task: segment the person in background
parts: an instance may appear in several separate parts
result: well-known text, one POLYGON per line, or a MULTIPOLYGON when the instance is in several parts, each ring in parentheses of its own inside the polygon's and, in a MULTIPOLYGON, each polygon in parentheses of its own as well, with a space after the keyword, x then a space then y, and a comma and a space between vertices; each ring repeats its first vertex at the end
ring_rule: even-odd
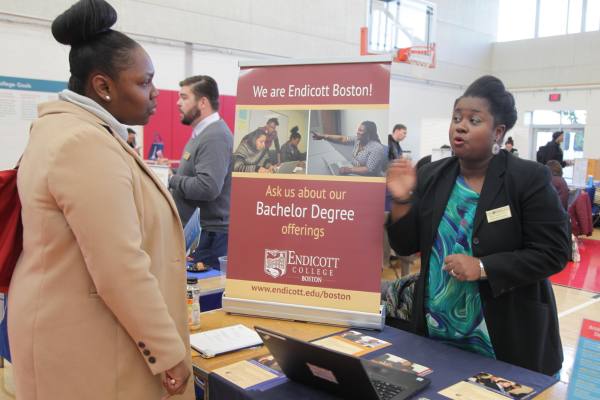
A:
POLYGON ((192 256, 194 262, 201 262, 213 268, 219 268, 218 257, 227 255, 231 184, 233 141, 231 132, 219 114, 219 92, 217 82, 211 77, 204 74, 187 78, 180 82, 180 91, 177 103, 180 113, 182 123, 194 129, 184 149, 177 173, 169 178, 169 188, 175 200, 184 227, 196 208, 200 208, 200 223, 202 229, 198 246, 192 256))
POLYGON ((158 92, 153 84, 154 68, 146 51, 134 40, 111 28, 117 20, 117 12, 104 0, 81 0, 57 17, 50 27, 57 42, 71 46, 69 57, 70 73, 68 88, 60 93, 58 100, 40 104, 38 120, 34 120, 18 172, 18 189, 22 203, 23 250, 12 278, 8 303, 8 329, 16 396, 19 400, 50 399, 72 400, 153 399, 170 396, 174 399, 194 399, 185 295, 186 282, 184 241, 181 226, 171 197, 128 143, 126 125, 145 125, 156 109, 158 92))
POLYGON ((128 132, 127 140, 127 144, 139 154, 139 152, 136 145, 136 131, 131 128, 127 127, 127 134, 128 132))
POLYGON ((157 150, 156 153, 156 158, 154 161, 155 163, 159 165, 163 165, 170 166, 171 163, 169 159, 165 157, 162 150, 157 150))
POLYGON ((373 176, 382 176, 384 172, 387 162, 385 150, 385 146, 382 145, 378 136, 376 124, 371 121, 363 121, 359 126, 355 136, 347 136, 335 134, 323 134, 313 131, 312 134, 314 140, 325 140, 350 145, 354 145, 352 167, 340 167, 339 173, 343 175, 350 174, 373 176))
POLYGON ((252 136, 256 137, 257 132, 263 132, 265 135, 264 150, 263 150, 266 154, 268 161, 270 165, 278 165, 281 161, 280 145, 278 135, 277 128, 279 125, 279 120, 275 117, 271 117, 267 122, 264 127, 260 127, 244 136, 241 142, 245 142, 248 137, 252 136), (270 150, 272 145, 274 145, 274 150, 270 150))
POLYGON ((407 129, 405 125, 401 124, 396 124, 393 129, 392 134, 388 134, 388 160, 391 161, 397 159, 401 157, 403 152, 400 142, 406 138, 407 133, 407 129))
POLYGON ((161 136, 159 132, 154 132, 153 137, 153 141, 151 144, 148 155, 147 159, 151 161, 155 161, 157 158, 157 154, 158 150, 163 151, 165 147, 161 136))
POLYGON ((233 171, 238 172, 274 173, 274 167, 271 163, 265 151, 265 142, 267 137, 267 133, 261 130, 256 130, 243 138, 238 147, 233 155, 233 171))
POLYGON ((559 196, 560 201, 566 211, 568 207, 569 188, 563 176, 563 169, 561 165, 558 161, 554 160, 549 160, 546 164, 550 170, 552 175, 552 185, 556 190, 559 196))
POLYGON ((512 137, 510 135, 505 142, 505 147, 506 151, 517 157, 519 157, 518 149, 514 148, 514 142, 512 137))
POLYGON ((499 146, 504 136, 515 124, 517 117, 514 99, 498 78, 485 75, 471 84, 455 102, 448 134, 454 156, 424 165, 418 173, 409 161, 400 159, 389 164, 386 183, 394 201, 387 226, 392 248, 401 256, 421 252, 421 270, 414 289, 414 300, 410 323, 413 331, 454 346, 549 375, 554 375, 561 369, 563 358, 555 298, 548 278, 565 268, 570 250, 567 216, 552 185, 548 168, 537 163, 511 156, 499 146))
MULTIPOLYGON (((552 176, 552 185, 557 192, 562 206, 570 215, 574 211, 569 212, 569 189, 567 183, 563 177, 563 169, 560 163, 555 160, 551 160, 546 163, 546 166, 550 169, 552 176)), ((577 237, 571 233, 571 255, 570 260, 576 262, 580 262, 580 255, 577 237)), ((572 226, 569 224, 569 231, 572 232, 572 226)))
POLYGON ((282 163, 292 161, 306 161, 306 153, 299 152, 298 146, 301 140, 301 136, 298 126, 294 126, 290 131, 291 132, 289 140, 281 146, 280 158, 282 163))
POLYGON ((544 153, 544 164, 551 160, 557 160, 563 168, 569 165, 573 165, 572 161, 568 160, 567 161, 563 160, 563 155, 562 144, 564 140, 564 131, 555 131, 552 136, 552 140, 548 142, 545 146, 544 153))

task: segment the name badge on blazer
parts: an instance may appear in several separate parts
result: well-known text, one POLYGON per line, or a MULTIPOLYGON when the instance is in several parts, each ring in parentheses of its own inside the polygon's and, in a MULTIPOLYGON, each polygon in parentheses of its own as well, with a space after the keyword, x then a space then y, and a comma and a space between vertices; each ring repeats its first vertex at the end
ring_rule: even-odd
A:
POLYGON ((492 223, 501 220, 511 218, 511 214, 510 207, 507 205, 502 207, 491 210, 486 211, 487 222, 492 223))
POLYGON ((188 160, 190 159, 191 154, 188 152, 184 152, 183 157, 183 159, 187 161, 188 160))

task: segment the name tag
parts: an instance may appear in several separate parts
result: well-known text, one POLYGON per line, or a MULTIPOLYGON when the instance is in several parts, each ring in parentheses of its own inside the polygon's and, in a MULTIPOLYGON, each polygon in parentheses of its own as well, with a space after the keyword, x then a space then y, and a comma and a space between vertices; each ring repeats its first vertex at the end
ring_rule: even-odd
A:
POLYGON ((189 152, 185 152, 183 155, 183 159, 185 160, 189 160, 191 155, 189 152))
POLYGON ((488 223, 492 223, 501 220, 511 218, 511 213, 510 208, 507 204, 506 206, 491 210, 487 211, 486 212, 487 221, 488 223))

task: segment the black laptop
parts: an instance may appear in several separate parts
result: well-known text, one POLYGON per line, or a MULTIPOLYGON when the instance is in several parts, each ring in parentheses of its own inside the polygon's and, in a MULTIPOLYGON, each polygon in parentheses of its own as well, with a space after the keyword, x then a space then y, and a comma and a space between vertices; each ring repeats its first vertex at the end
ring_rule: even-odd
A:
POLYGON ((399 400, 406 399, 428 386, 430 382, 428 379, 394 369, 366 360, 362 360, 356 357, 308 343, 261 327, 255 327, 255 329, 287 377, 292 380, 329 392, 346 399, 379 400, 399 400))

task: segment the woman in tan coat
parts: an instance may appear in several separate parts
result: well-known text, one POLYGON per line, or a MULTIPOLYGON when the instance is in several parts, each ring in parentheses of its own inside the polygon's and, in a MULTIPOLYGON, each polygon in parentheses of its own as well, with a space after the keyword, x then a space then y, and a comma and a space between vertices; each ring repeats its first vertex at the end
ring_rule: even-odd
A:
POLYGON ((18 188, 23 208, 24 248, 11 283, 8 310, 9 340, 13 359, 17 398, 21 400, 44 399, 58 400, 157 399, 169 397, 193 399, 185 299, 184 239, 177 212, 170 195, 127 143, 125 125, 145 124, 155 109, 158 92, 152 84, 153 66, 147 54, 135 41, 109 28, 116 22, 116 11, 103 0, 82 0, 57 18, 52 26, 53 35, 59 42, 71 45, 69 89, 60 94, 60 100, 41 104, 38 119, 33 123, 18 175, 18 188))

